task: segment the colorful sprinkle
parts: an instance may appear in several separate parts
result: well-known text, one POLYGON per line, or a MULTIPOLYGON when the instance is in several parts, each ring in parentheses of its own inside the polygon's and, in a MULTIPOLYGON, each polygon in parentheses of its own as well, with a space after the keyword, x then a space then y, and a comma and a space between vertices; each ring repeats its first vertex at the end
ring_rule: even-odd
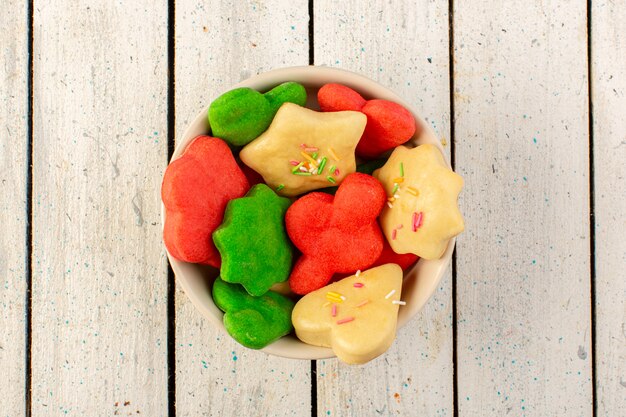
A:
POLYGON ((357 288, 361 288, 365 285, 363 283, 357 282, 358 283, 354 283, 353 286, 353 287, 357 288))
POLYGON ((319 149, 316 147, 305 147, 304 150, 306 152, 317 152, 319 149))
POLYGON ((360 276, 361 272, 361 270, 357 270, 355 276, 358 277, 360 276))
POLYGON ((335 184, 336 182, 336 180, 331 176, 327 176, 326 179, 331 183, 335 184))
POLYGON ((399 199, 400 197, 400 195, 398 194, 394 194, 394 196, 392 196, 396 199, 399 199))
POLYGON ((402 306, 406 305, 406 302, 404 301, 393 300, 392 303, 392 304, 399 305, 404 305, 402 306))
POLYGON ((304 162, 302 162, 298 163, 292 170, 292 173, 298 172, 301 166, 302 167, 304 164, 304 162))
POLYGON ((295 175, 306 176, 310 176, 312 175, 311 172, 301 172, 297 171, 299 172, 291 172, 295 175))
POLYGON ((335 165, 331 165, 329 169, 329 172, 332 174, 335 170, 336 169, 335 165))
POLYGON ((326 295, 326 297, 328 301, 340 303, 345 300, 345 296, 335 292, 328 292, 326 295))
POLYGON ((306 149, 308 146, 306 144, 302 143, 301 145, 300 143, 300 148, 302 149, 306 149))
POLYGON ((357 309, 359 307, 361 307, 369 303, 369 300, 365 300, 356 305, 357 309))
POLYGON ((391 202, 387 202, 387 204, 390 209, 393 208, 393 204, 392 206, 391 202))
POLYGON ((289 163, 293 166, 298 166, 299 162, 295 160, 290 160, 289 163))
POLYGON ((285 188, 285 185, 284 184, 280 184, 276 187, 276 191, 280 191, 285 188))
POLYGON ((313 158, 317 160, 318 156, 318 152, 314 152, 312 155, 312 159, 313 158))
POLYGON ((327 158, 325 157, 323 157, 320 163, 318 168, 317 175, 320 175, 323 171, 324 167, 325 167, 327 162, 327 158))
POLYGON ((340 174, 340 173, 339 169, 335 169, 334 174, 335 176, 339 176, 340 174))
POLYGON ((331 155, 335 161, 340 161, 340 159, 335 152, 333 148, 329 148, 328 150, 331 155))
POLYGON ((333 304, 331 309, 331 313, 332 317, 336 317, 337 313, 337 305, 335 304, 333 304))
POLYGON ((402 162, 400 164, 400 176, 403 177, 404 177, 404 166, 402 162))
POLYGON ((300 154, 312 164, 315 166, 317 166, 317 161, 314 159, 308 154, 304 152, 300 152, 300 154))
POLYGON ((395 195, 399 188, 399 185, 398 184, 394 184, 394 189, 393 187, 392 195, 395 195))
POLYGON ((419 195, 418 194, 417 190, 415 190, 415 189, 411 187, 407 187, 407 191, 411 194, 415 196, 419 195))
POLYGON ((417 213, 413 211, 411 223, 412 225, 412 231, 415 232, 416 232, 417 228, 416 225, 417 213))
POLYGON ((385 299, 388 299, 397 291, 394 289, 390 291, 385 297, 385 299))
POLYGON ((404 180, 404 178, 400 177, 396 178, 393 181, 393 182, 398 184, 403 182, 404 180))
POLYGON ((306 165, 305 165, 301 167, 300 166, 299 171, 304 172, 308 172, 307 167, 306 165))
POLYGON ((414 212, 412 218, 412 232, 416 232, 418 228, 422 225, 423 213, 424 212, 414 212))
POLYGON ((330 301, 326 301, 328 302, 324 303, 322 307, 326 307, 330 305, 331 304, 330 301))
POLYGON ((391 240, 395 240, 397 236, 397 229, 393 229, 391 238, 393 239, 391 240))
POLYGON ((393 197, 389 197, 388 200, 390 202, 394 202, 395 200, 395 198, 393 197))
POLYGON ((352 321, 356 318, 353 317, 347 317, 337 321, 336 323, 339 325, 351 322, 352 321))
POLYGON ((396 230, 397 228, 398 230, 403 228, 403 224, 400 224, 396 226, 396 230))

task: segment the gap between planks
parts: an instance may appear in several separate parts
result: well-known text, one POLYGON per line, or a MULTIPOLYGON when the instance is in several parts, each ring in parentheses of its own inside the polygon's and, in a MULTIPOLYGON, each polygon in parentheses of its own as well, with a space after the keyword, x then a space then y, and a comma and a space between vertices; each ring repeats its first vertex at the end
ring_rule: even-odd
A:
POLYGON ((591 0, 587 0, 587 62, 588 104, 588 130, 589 152, 589 226, 590 240, 589 244, 590 260, 590 290, 591 328, 590 332, 591 336, 591 369, 593 416, 597 414, 598 407, 596 391, 597 390, 596 371, 596 310, 595 283, 596 279, 595 268, 595 224, 594 220, 595 200, 595 194, 594 184, 595 180, 594 171, 593 103, 592 98, 592 47, 591 42, 592 38, 592 9, 591 0))
MULTIPOLYGON (((454 71, 454 0, 448 0, 449 38, 449 86, 450 142, 450 162, 453 170, 455 170, 456 161, 455 158, 455 124, 454 71)), ((452 271, 452 331, 452 362, 453 384, 453 416, 458 417, 459 413, 458 406, 458 383, 457 336, 457 310, 456 306, 457 294, 457 254, 456 246, 452 256, 452 261, 451 265, 452 271)))
MULTIPOLYGON (((167 268, 167 367, 168 417, 176 417, 176 316, 175 297, 176 285, 174 273, 168 259, 167 268)), ((176 32, 175 23, 175 18, 176 0, 168 0, 168 18, 167 40, 168 44, 167 48, 168 70, 167 99, 167 126, 168 130, 167 139, 167 165, 172 157, 175 147, 175 50, 175 36, 176 32)))
POLYGON ((26 185, 26 240, 25 244, 26 260, 26 290, 25 299, 26 307, 25 330, 26 334, 25 347, 25 413, 26 417, 31 417, 32 401, 32 358, 31 354, 32 340, 32 290, 33 286, 32 249, 33 240, 32 235, 33 213, 33 120, 34 47, 34 0, 29 0, 27 7, 27 16, 28 22, 27 31, 28 67, 27 90, 28 103, 27 106, 27 156, 26 174, 27 178, 26 185))

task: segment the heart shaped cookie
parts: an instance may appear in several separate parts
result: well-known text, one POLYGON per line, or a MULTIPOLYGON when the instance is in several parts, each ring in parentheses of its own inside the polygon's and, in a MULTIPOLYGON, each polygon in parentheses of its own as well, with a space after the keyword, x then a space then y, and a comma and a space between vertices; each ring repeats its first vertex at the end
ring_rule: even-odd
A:
POLYGON ((386 264, 343 279, 306 295, 296 303, 292 313, 292 322, 295 328, 297 337, 305 343, 332 348, 339 359, 349 364, 363 364, 384 353, 391 345, 395 337, 399 305, 403 304, 400 300, 403 276, 402 270, 397 264, 386 264))

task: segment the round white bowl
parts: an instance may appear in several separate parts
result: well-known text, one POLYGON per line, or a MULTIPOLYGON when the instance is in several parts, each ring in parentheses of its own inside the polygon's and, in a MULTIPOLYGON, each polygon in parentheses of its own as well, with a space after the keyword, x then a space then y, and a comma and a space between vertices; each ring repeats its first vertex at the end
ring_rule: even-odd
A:
MULTIPOLYGON (((307 107, 319 109, 316 98, 318 89, 323 85, 329 83, 339 83, 353 88, 367 99, 371 98, 386 99, 400 104, 409 109, 417 121, 423 128, 420 134, 412 138, 409 144, 417 145, 428 143, 434 144, 443 152, 442 145, 434 133, 413 106, 392 91, 374 81, 356 73, 327 67, 303 66, 277 69, 251 77, 229 88, 247 87, 264 92, 283 82, 294 81, 304 85, 308 93, 307 107)), ((400 308, 398 320, 399 327, 404 326, 417 314, 435 291, 451 259, 456 239, 451 239, 442 258, 435 260, 420 259, 417 264, 405 272, 402 291, 402 299, 408 303, 400 308)), ((172 257, 168 252, 168 258, 178 282, 196 308, 216 327, 225 332, 222 319, 224 314, 215 306, 211 294, 212 282, 219 272, 214 268, 183 262, 172 257)), ((308 360, 330 358, 335 356, 332 349, 304 344, 292 334, 284 337, 262 349, 266 353, 283 357, 308 360)), ((208 105, 197 116, 178 140, 172 159, 178 158, 189 143, 198 135, 207 134, 210 130, 207 118, 208 105)), ((162 204, 162 222, 165 223, 165 211, 162 204)))

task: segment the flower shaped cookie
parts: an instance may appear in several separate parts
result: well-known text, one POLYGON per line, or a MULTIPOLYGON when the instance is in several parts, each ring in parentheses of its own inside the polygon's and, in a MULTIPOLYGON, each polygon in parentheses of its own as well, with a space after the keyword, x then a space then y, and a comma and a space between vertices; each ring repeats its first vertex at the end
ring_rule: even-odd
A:
POLYGON ((380 216, 380 224, 392 250, 399 254, 412 253, 428 260, 440 258, 445 251, 449 240, 464 230, 464 221, 457 205, 457 199, 463 185, 463 179, 448 168, 442 154, 434 145, 426 144, 411 149, 403 146, 396 147, 385 165, 373 174, 384 186, 388 196, 388 201, 380 216))
POLYGON ((222 265, 220 273, 223 280, 230 283, 240 283, 252 296, 260 296, 267 292, 273 284, 287 280, 292 264, 292 246, 288 238, 284 224, 284 215, 291 203, 289 199, 278 196, 264 184, 257 184, 243 197, 229 202, 224 215, 224 222, 213 234, 213 240, 222 257, 222 265))

